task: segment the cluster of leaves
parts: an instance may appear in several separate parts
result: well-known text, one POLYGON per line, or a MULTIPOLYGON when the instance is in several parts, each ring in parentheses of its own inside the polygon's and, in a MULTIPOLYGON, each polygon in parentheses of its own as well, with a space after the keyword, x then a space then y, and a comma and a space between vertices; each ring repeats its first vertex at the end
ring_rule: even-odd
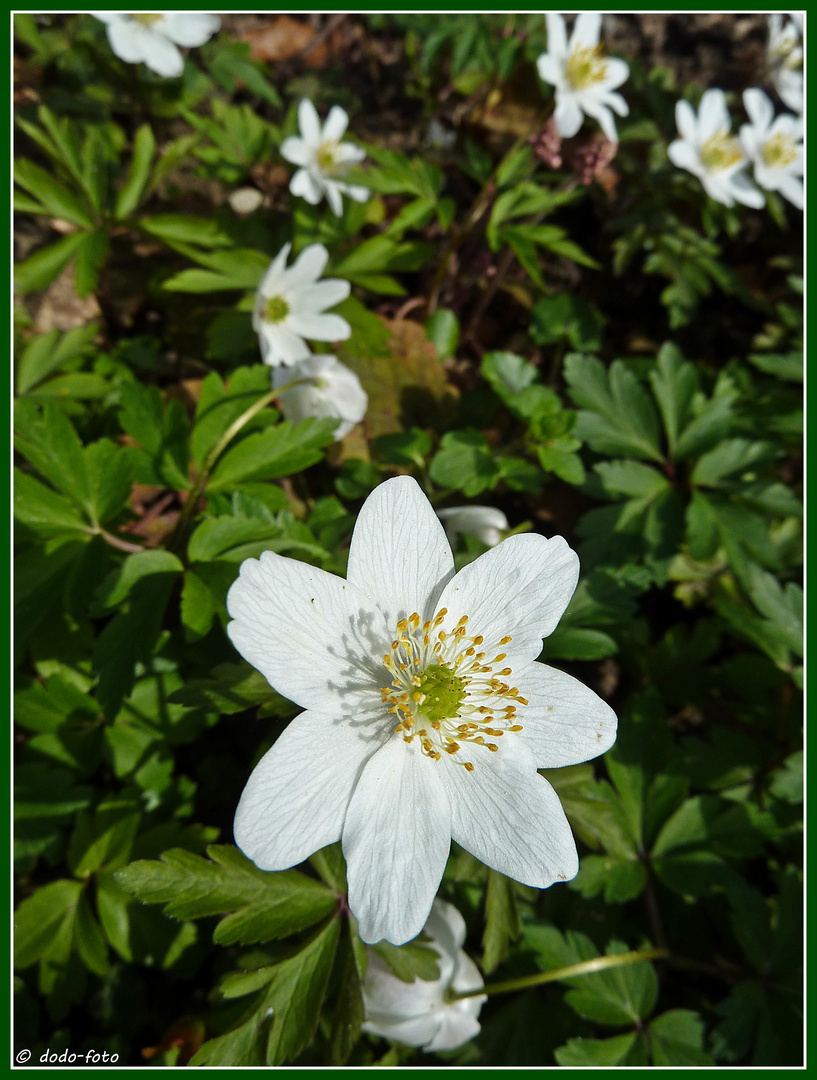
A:
MULTIPOLYGON (((114 59, 94 18, 17 15, 14 28, 31 85, 21 97, 15 177, 21 237, 36 239, 17 266, 15 425, 16 1010, 19 1044, 38 1050, 105 1048, 130 1065, 415 1064, 420 1052, 361 1035, 367 954, 346 905, 345 867, 337 846, 282 874, 260 872, 230 844, 232 814, 251 767, 297 710, 236 655, 226 635, 226 595, 242 561, 270 549, 341 575, 359 503, 383 478, 409 471, 441 506, 475 499, 502 507, 514 529, 564 534, 581 555, 582 582, 542 655, 601 691, 620 714, 620 737, 604 761, 551 772, 583 856, 576 880, 543 893, 515 884, 454 847, 440 891, 465 915, 469 948, 490 981, 553 974, 546 984, 489 999, 478 1039, 436 1060, 461 1065, 793 1065, 801 1060, 802 633, 800 459, 802 432, 802 283, 793 213, 772 202, 771 217, 717 208, 666 164, 676 90, 668 71, 633 68, 614 189, 580 185, 568 169, 548 169, 521 135, 539 131, 553 102, 530 80, 545 37, 540 16, 373 16, 356 24, 375 50, 400 44, 403 130, 387 140, 370 117, 367 164, 356 178, 374 193, 368 203, 347 202, 342 217, 290 198, 284 183, 258 178, 296 124, 297 101, 307 92, 325 106, 342 99, 363 133, 375 63, 277 75, 224 32, 187 61, 183 78, 166 81, 114 59), (284 243, 327 245, 330 274, 350 280, 354 294, 338 308, 353 329, 339 353, 370 394, 365 424, 335 445, 332 420, 284 420, 274 405, 249 315, 259 278, 284 243), (68 272, 75 294, 97 304, 63 330, 39 325, 40 295, 68 272), (417 106, 425 118, 457 124, 451 147, 418 151, 417 106), (559 973, 579 963, 650 948, 661 955, 582 974, 559 973), (259 185, 259 207, 243 217, 227 201, 233 186, 259 185), (521 109, 518 85, 535 87, 521 109)), ((377 948, 398 979, 436 978, 435 953, 423 942, 377 948)), ((454 553, 460 566, 486 549, 467 535, 454 553)))

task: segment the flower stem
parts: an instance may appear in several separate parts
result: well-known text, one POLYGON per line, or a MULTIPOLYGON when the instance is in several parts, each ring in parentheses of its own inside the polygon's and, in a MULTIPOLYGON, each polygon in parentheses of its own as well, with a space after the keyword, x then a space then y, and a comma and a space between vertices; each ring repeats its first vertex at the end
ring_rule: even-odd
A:
POLYGON ((648 949, 598 957, 548 971, 488 985, 482 988, 469 991, 457 992, 452 995, 455 1000, 469 997, 504 993, 592 973, 614 967, 646 961, 670 958, 669 950, 663 949, 648 949))
POLYGON ((207 456, 199 473, 187 497, 167 545, 168 550, 174 550, 184 534, 186 527, 205 488, 217 460, 232 440, 250 420, 270 404, 281 394, 297 386, 312 383, 313 379, 309 377, 294 379, 272 390, 260 398, 240 415, 227 429, 207 456))

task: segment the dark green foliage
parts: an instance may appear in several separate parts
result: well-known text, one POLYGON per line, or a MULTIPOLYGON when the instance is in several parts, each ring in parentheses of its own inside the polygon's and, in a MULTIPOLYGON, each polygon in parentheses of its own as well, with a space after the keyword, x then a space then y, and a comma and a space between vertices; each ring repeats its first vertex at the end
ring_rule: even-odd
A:
MULTIPOLYGON (((689 67, 709 48, 737 87, 766 79, 749 61, 767 33, 764 16, 724 14, 717 25, 670 13, 660 55, 640 15, 614 15, 607 47, 631 65, 615 154, 590 176, 597 122, 544 153, 554 94, 535 72, 547 40, 542 13, 295 15, 310 44, 273 63, 252 58, 280 14, 223 16, 222 32, 185 55, 183 75, 169 79, 113 55, 102 22, 89 15, 16 13, 15 34, 14 653, 15 1050, 107 1049, 124 1066, 258 1066, 800 1067, 803 1061, 803 275, 799 212, 771 191, 763 210, 719 204, 668 159, 676 102, 715 84, 689 67), (232 816, 251 770, 299 710, 238 655, 227 634, 227 596, 243 561, 270 551, 343 576, 360 503, 385 478, 414 475, 435 507, 482 503, 505 513, 509 532, 564 536, 581 557, 580 584, 538 659, 566 671, 610 701, 619 718, 619 739, 603 759, 541 772, 557 792, 577 841, 581 865, 575 880, 539 892, 484 866, 454 843, 439 891, 466 919, 465 948, 490 983, 510 985, 482 1006, 479 1037, 436 1055, 363 1033, 365 972, 372 950, 403 984, 435 982, 445 966, 424 934, 404 946, 359 940, 340 841, 282 872, 261 871, 232 844, 232 816), (349 341, 311 343, 357 372, 370 398, 367 418, 338 443, 334 418, 287 419, 259 353, 252 312, 260 279, 283 244, 327 246, 327 275, 349 281, 353 293, 333 310, 351 325, 349 341), (281 141, 297 132, 300 99, 348 110, 348 138, 367 152, 346 178, 372 192, 366 203, 344 197, 341 215, 292 195, 281 141), (743 19, 744 53, 734 48, 731 19, 743 19)), ((453 538, 457 569, 488 550, 478 536, 453 538)), ((737 94, 729 96, 734 132, 745 118, 737 94)))

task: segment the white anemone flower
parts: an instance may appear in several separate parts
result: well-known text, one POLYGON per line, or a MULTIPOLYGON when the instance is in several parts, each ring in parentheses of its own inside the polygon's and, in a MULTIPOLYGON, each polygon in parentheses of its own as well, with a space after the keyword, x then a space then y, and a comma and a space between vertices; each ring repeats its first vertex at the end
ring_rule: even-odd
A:
POLYGON ((360 163, 365 157, 365 151, 350 143, 340 142, 348 124, 348 114, 338 105, 332 107, 323 126, 312 102, 305 98, 299 103, 298 114, 300 137, 290 136, 283 141, 280 150, 283 157, 299 167, 293 176, 289 188, 292 194, 305 198, 310 204, 317 205, 325 195, 334 214, 339 217, 342 213, 342 193, 359 202, 368 201, 370 190, 362 186, 346 183, 343 178, 352 164, 360 163))
POLYGON ((233 834, 240 849, 263 870, 284 870, 340 839, 347 864, 350 907, 364 942, 406 943, 422 930, 441 880, 452 838, 486 865, 529 886, 544 888, 578 873, 577 849, 557 794, 536 769, 571 765, 603 754, 614 742, 617 718, 608 705, 572 676, 536 662, 544 638, 554 630, 577 585, 579 560, 563 538, 529 534, 510 537, 455 574, 452 550, 433 508, 413 479, 402 475, 380 484, 364 502, 351 539, 347 580, 271 551, 245 561, 228 595, 229 634, 236 648, 280 693, 303 708, 255 768, 237 807, 233 834))
POLYGON ((783 13, 777 12, 768 16, 768 30, 767 61, 773 84, 779 96, 786 106, 797 113, 802 113, 804 100, 802 29, 802 13, 792 13, 789 21, 784 21, 783 13))
POLYGON ((271 366, 295 364, 311 355, 311 349, 306 345, 305 338, 321 341, 337 341, 349 339, 351 332, 350 324, 338 314, 327 313, 325 309, 334 306, 348 297, 351 289, 349 282, 341 279, 319 280, 328 260, 328 252, 324 245, 317 243, 304 248, 290 268, 286 266, 292 244, 287 243, 276 256, 259 284, 253 312, 253 327, 258 335, 263 361, 271 366))
POLYGON ((568 43, 564 16, 550 12, 546 14, 548 52, 537 59, 539 77, 555 86, 556 106, 554 116, 559 133, 564 139, 577 135, 585 114, 597 119, 605 136, 612 142, 619 142, 612 112, 625 117, 630 110, 625 100, 615 89, 625 82, 630 69, 624 60, 605 57, 600 39, 602 18, 600 13, 582 12, 577 17, 568 43))
POLYGON ((459 534, 472 535, 488 546, 493 547, 502 539, 502 531, 509 530, 509 524, 504 513, 497 508, 478 505, 465 506, 440 509, 436 512, 443 523, 448 538, 453 547, 459 534))
POLYGON ((368 398, 357 375, 332 355, 315 354, 288 368, 280 366, 272 370, 272 386, 277 388, 293 381, 304 380, 300 385, 293 386, 280 394, 281 407, 286 418, 297 422, 309 418, 338 418, 339 423, 335 431, 335 439, 342 439, 364 417, 368 404, 368 398))
POLYGON ((167 13, 140 13, 92 12, 93 16, 107 24, 107 37, 114 54, 127 63, 143 63, 157 74, 168 77, 181 76, 184 66, 184 59, 178 47, 198 47, 208 41, 220 28, 220 17, 211 14, 183 12, 167 13))
POLYGON ((764 196, 744 174, 743 169, 748 163, 738 138, 730 134, 731 120, 723 91, 711 88, 702 95, 698 115, 686 100, 676 102, 676 121, 680 137, 669 144, 668 155, 673 164, 692 173, 699 178, 709 197, 731 207, 735 201, 757 208, 764 206, 764 196))
POLYGON ((478 990, 485 985, 477 966, 462 948, 466 935, 464 918, 453 905, 436 898, 424 930, 439 958, 439 979, 426 981, 416 978, 410 984, 396 977, 374 949, 368 949, 368 965, 362 988, 366 1019, 362 1031, 431 1052, 453 1050, 476 1036, 481 1029, 477 1017, 487 997, 479 994, 456 1000, 452 994, 478 990))
POLYGON ((747 156, 753 163, 754 178, 761 187, 771 191, 778 191, 798 208, 803 209, 804 193, 802 176, 804 171, 803 148, 803 119, 791 114, 784 114, 775 118, 773 103, 761 89, 753 88, 745 91, 743 97, 745 107, 751 123, 742 126, 739 133, 740 141, 747 156))

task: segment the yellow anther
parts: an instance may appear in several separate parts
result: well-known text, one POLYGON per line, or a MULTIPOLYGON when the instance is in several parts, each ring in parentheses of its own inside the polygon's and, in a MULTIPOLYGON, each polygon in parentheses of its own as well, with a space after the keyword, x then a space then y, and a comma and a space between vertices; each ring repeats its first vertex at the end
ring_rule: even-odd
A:
POLYGON ((461 763, 465 769, 469 772, 473 772, 474 768, 473 764, 470 762, 465 762, 461 763))
POLYGON ((501 646, 510 643, 513 638, 509 635, 508 635, 499 640, 499 645, 501 646))

